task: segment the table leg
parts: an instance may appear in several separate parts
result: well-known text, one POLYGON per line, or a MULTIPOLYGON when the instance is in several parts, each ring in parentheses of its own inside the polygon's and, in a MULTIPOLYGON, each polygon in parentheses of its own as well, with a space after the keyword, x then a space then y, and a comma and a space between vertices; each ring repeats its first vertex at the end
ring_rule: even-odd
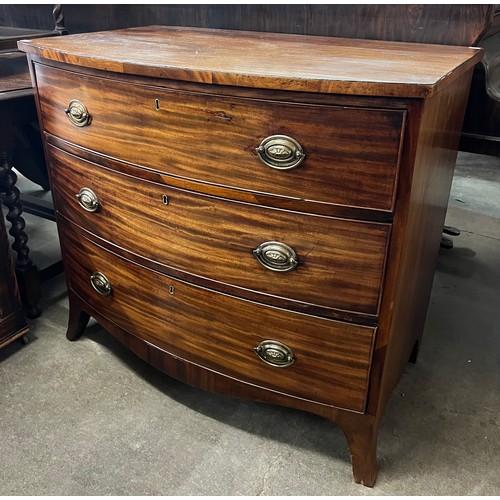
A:
POLYGON ((12 154, 6 151, 0 151, 0 190, 3 194, 2 201, 9 211, 5 218, 12 224, 9 233, 14 239, 12 246, 16 253, 16 273, 21 299, 23 304, 26 308, 26 315, 30 318, 35 318, 41 314, 41 309, 38 304, 41 295, 40 281, 37 268, 29 258, 28 237, 25 231, 25 222, 21 215, 22 213, 22 206, 19 200, 20 193, 18 188, 16 187, 17 177, 16 173, 12 170, 12 154))

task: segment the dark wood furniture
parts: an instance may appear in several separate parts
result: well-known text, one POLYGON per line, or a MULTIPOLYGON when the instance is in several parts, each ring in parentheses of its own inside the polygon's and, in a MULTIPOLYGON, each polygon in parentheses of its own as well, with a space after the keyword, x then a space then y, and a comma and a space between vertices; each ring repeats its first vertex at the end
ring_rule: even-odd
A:
POLYGON ((46 147, 69 291, 70 311, 67 338, 73 340, 82 335, 90 315, 142 358, 171 376, 204 389, 310 411, 335 421, 344 430, 351 453, 355 481, 371 486, 376 481, 376 437, 385 405, 409 358, 415 360, 424 324, 473 67, 483 55, 479 49, 245 32, 161 27, 148 27, 20 43, 29 56, 46 147))
POLYGON ((25 230, 25 222, 22 216, 23 209, 20 199, 20 192, 16 185, 17 175, 13 168, 13 152, 15 145, 15 137, 14 128, 36 120, 36 111, 30 77, 25 55, 19 52, 5 52, 0 55, 0 190, 2 203, 8 208, 7 220, 11 223, 9 232, 14 239, 12 246, 15 252, 16 273, 23 304, 26 306, 26 314, 30 317, 37 317, 41 311, 38 304, 41 295, 38 271, 29 255, 28 236, 25 230))
MULTIPOLYGON (((219 5, 161 4, 148 5, 138 4, 69 4, 64 6, 67 27, 71 33, 77 33, 155 24, 264 31, 364 39, 472 46, 485 46, 494 43, 493 54, 498 54, 500 34, 500 16, 493 17, 495 4, 423 4, 399 5, 391 3, 386 5, 368 4, 274 4, 270 5, 252 4, 219 5)), ((485 154, 500 154, 500 101, 485 92, 488 85, 483 65, 478 64, 474 73, 469 102, 465 118, 460 149, 485 154)), ((0 6, 0 24, 13 24, 50 29, 50 5, 39 5, 6 4, 0 6)))
MULTIPOLYGON (((30 126, 37 121, 36 110, 31 79, 25 54, 18 50, 17 42, 25 38, 33 39, 52 36, 66 33, 61 6, 55 5, 52 12, 55 25, 52 31, 5 26, 0 26, 0 188, 1 200, 8 209, 7 219, 10 223, 9 232, 14 240, 12 247, 16 254, 16 273, 21 299, 28 317, 35 318, 41 314, 39 303, 41 292, 40 282, 62 272, 62 262, 57 262, 39 272, 29 256, 28 238, 25 222, 22 216, 23 211, 55 221, 53 205, 47 201, 21 194, 16 184, 18 176, 14 170, 14 154, 18 141, 17 132, 30 126)), ((37 159, 40 169, 45 170, 43 152, 39 150, 37 159)), ((17 164, 18 170, 25 171, 26 166, 17 164)), ((41 172, 41 177, 46 178, 46 172, 41 172)), ((39 137, 34 137, 34 141, 40 141, 39 137)), ((41 183, 46 184, 47 180, 41 183)))
POLYGON ((17 50, 17 42, 26 38, 32 39, 50 36, 53 33, 45 30, 32 29, 9 26, 0 26, 0 53, 5 52, 9 52, 17 50))
POLYGON ((0 349, 13 341, 19 338, 27 340, 27 334, 30 329, 25 320, 19 295, 14 268, 14 264, 11 257, 8 238, 5 227, 3 215, 0 218, 0 349))
POLYGON ((497 6, 492 22, 485 34, 480 39, 476 44, 486 50, 481 64, 477 66, 473 76, 461 139, 460 146, 461 150, 491 155, 500 156, 500 7, 497 6))

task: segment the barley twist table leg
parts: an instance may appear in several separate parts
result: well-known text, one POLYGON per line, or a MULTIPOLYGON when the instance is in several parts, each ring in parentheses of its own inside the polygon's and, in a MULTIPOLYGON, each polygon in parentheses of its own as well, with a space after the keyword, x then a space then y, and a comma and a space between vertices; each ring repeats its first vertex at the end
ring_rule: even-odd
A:
POLYGON ((16 274, 18 282, 21 299, 26 308, 26 313, 28 317, 33 318, 41 315, 41 310, 38 304, 41 296, 40 283, 37 269, 29 257, 28 237, 25 231, 25 222, 22 216, 22 206, 19 200, 20 192, 16 186, 17 178, 16 174, 12 169, 12 158, 11 154, 5 151, 0 151, 0 188, 3 203, 9 210, 5 218, 11 223, 9 233, 14 239, 12 246, 16 253, 16 274))

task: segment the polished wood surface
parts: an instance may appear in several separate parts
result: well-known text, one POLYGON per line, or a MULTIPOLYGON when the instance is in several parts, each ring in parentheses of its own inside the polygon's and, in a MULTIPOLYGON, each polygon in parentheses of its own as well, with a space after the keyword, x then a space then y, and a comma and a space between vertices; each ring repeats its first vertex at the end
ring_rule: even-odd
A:
MULTIPOLYGON (((482 46, 484 38, 494 30, 498 30, 498 9, 492 4, 391 4, 386 5, 366 4, 325 4, 303 5, 298 4, 200 5, 172 5, 96 4, 88 5, 64 4, 64 10, 70 33, 82 33, 155 24, 302 34, 336 37, 468 46, 482 46)), ((460 150, 495 155, 500 154, 499 129, 500 104, 487 95, 483 64, 476 64, 468 109, 464 123, 460 150)), ((0 4, 0 24, 52 30, 50 6, 40 5, 0 4)))
POLYGON ((132 85, 128 83, 83 76, 41 65, 36 71, 45 130, 72 143, 107 155, 151 168, 177 178, 194 179, 220 186, 231 186, 261 194, 268 194, 322 203, 391 211, 399 160, 401 137, 406 117, 403 110, 311 105, 195 94, 156 86, 132 85), (278 134, 287 135, 297 140, 304 149, 306 157, 299 167, 286 171, 278 171, 262 164, 255 150, 264 138, 278 134), (63 108, 75 98, 85 104, 92 118, 90 125, 78 128, 70 123, 63 108), (127 147, 133 140, 135 148, 127 147))
MULTIPOLYGON (((117 63, 116 33, 110 33, 110 59, 100 58, 101 71, 66 63, 83 63, 77 50, 60 57, 62 46, 40 58, 47 48, 44 41, 30 43, 40 116, 49 155, 70 292, 69 340, 78 338, 92 315, 139 356, 170 375, 201 388, 307 410, 334 420, 347 436, 355 480, 372 487, 377 475, 376 449, 378 432, 387 400, 422 333, 472 67, 481 53, 460 48, 448 62, 451 66, 437 78, 440 83, 417 99, 407 97, 422 83, 409 83, 412 73, 406 59, 407 73, 393 88, 401 92, 389 99, 380 83, 369 79, 346 90, 335 67, 330 68, 331 87, 320 93, 314 83, 292 92, 293 85, 272 76, 276 88, 263 88, 258 71, 276 61, 265 61, 250 80, 246 69, 265 41, 282 48, 295 46, 289 36, 174 30, 177 37, 203 33, 198 39, 223 39, 238 46, 254 40, 256 50, 243 57, 241 81, 235 71, 204 84, 192 79, 199 67, 191 68, 193 54, 185 55, 184 83, 167 68, 160 76, 154 55, 144 62, 153 65, 140 76, 134 63, 140 51, 117 63), (270 119, 278 122, 286 114, 287 132, 310 134, 311 146, 324 154, 323 167, 305 168, 317 190, 292 175, 276 172, 275 183, 281 185, 267 196, 259 196, 259 185, 272 186, 271 178, 254 173, 263 167, 246 138, 246 130, 252 135, 270 119), (296 346, 305 361, 310 353, 321 368, 306 368, 307 389, 300 380, 298 361, 290 372, 278 367, 267 373, 247 369, 255 360, 251 351, 241 351, 246 340, 258 341, 265 337, 296 346), (280 277, 250 266, 251 252, 261 235, 295 245, 304 265, 280 277), (89 127, 73 127, 64 115, 70 95, 53 75, 64 74, 65 81, 87 93, 96 104, 89 127), (85 181, 102 197, 101 210, 93 214, 82 213, 73 197, 85 181), (103 271, 116 286, 107 300, 93 292, 88 275, 103 271), (105 110, 114 118, 109 128, 120 149, 91 132, 105 110), (346 200, 355 191, 346 165, 357 158, 368 179, 360 182, 355 202, 346 200), (198 158, 182 151, 200 140, 202 130, 213 140, 214 148, 198 158), (164 88, 177 98, 168 128, 160 120, 164 88), (175 137, 181 144, 162 165, 160 138, 175 137), (392 179, 379 196, 370 192, 377 171, 392 179), (225 134, 236 143, 234 161, 228 162, 225 134), (372 323, 363 322, 360 305, 371 304, 372 323), (295 189, 313 195, 307 200, 286 198, 295 189), (346 376, 333 391, 327 379, 337 377, 338 369, 346 376), (114 106, 106 105, 89 82, 105 96, 108 87, 114 106), (339 312, 346 306, 341 323, 324 313, 329 309, 339 312), (224 181, 210 180, 211 169, 225 170, 224 181), (335 87, 361 95, 331 95, 335 87), (366 284, 381 302, 367 301, 366 284), (242 186, 246 177, 256 176, 255 187, 242 186), (344 142, 328 136, 330 127, 341 137, 345 129, 344 142), (362 261, 373 271, 355 271, 362 261), (149 139, 152 147, 137 154, 133 148, 144 148, 149 139), (350 194, 340 198, 344 180, 350 194), (116 113, 119 95, 125 105, 116 113), (327 146, 321 146, 321 135, 328 137, 327 146), (248 262, 249 267, 235 267, 234 263, 248 262), (167 168, 178 162, 175 173, 167 168), (303 310, 291 304, 307 304, 303 310), (306 130, 319 129, 316 136, 306 130), (169 203, 161 205, 165 193, 169 203)), ((430 47, 394 44, 394 54, 418 54, 436 72, 430 47)), ((361 46, 354 40, 349 50, 345 40, 330 43, 353 55, 361 46)), ((307 38, 306 46, 326 50, 323 39, 307 38)), ((131 30, 131 40, 136 41, 138 32, 145 36, 151 29, 131 30)), ((154 48, 166 30, 160 29, 149 45, 154 48)), ((180 49, 174 47, 173 63, 180 68, 180 49)), ((103 46, 104 33, 87 36, 103 46)), ((229 71, 225 60, 217 71, 229 71)), ((216 45, 207 41, 209 51, 216 45)))
POLYGON ((280 88, 293 91, 410 97, 427 97, 440 90, 480 61, 482 53, 480 49, 449 46, 439 46, 317 37, 312 40, 306 37, 295 35, 223 30, 206 30, 193 28, 154 26, 100 33, 70 35, 61 39, 43 39, 19 42, 20 49, 31 55, 51 60, 103 70, 202 83, 264 88, 280 88))
MULTIPOLYGON (((386 366, 391 367, 384 372, 380 398, 387 399, 399 380, 414 347, 418 351, 422 336, 439 249, 456 159, 460 131, 464 115, 464 103, 467 98, 471 74, 427 102, 417 113, 421 113, 418 144, 407 143, 409 148, 407 157, 413 160, 413 168, 405 168, 405 177, 411 173, 412 179, 404 178, 400 181, 401 190, 408 189, 407 196, 400 199, 399 216, 395 216, 392 247, 389 251, 397 262, 398 276, 393 284, 391 274, 387 275, 386 286, 396 288, 385 297, 392 295, 406 299, 396 301, 393 308, 388 306, 382 309, 387 313, 380 321, 381 328, 390 322, 383 331, 405 332, 405 335, 395 335, 388 341, 386 366), (399 238, 405 242, 396 250, 399 238)), ((377 347, 383 349, 384 340, 380 336, 377 347)))
MULTIPOLYGON (((158 175, 156 183, 141 181, 142 170, 128 166, 125 175, 103 168, 51 147, 49 151, 52 176, 54 200, 59 212, 82 227, 87 228, 100 237, 151 260, 162 262, 170 273, 174 269, 183 270, 186 278, 196 275, 237 287, 251 289, 256 293, 276 296, 337 309, 376 315, 390 225, 321 217, 261 207, 195 194, 191 192, 170 187, 158 175), (292 247, 298 255, 299 265, 289 272, 273 272, 259 264, 252 253, 260 244, 269 241, 279 241, 292 247), (82 187, 89 187, 96 195, 101 205, 96 213, 90 213, 80 206, 75 196, 82 187), (168 196, 168 204, 164 203, 163 196, 168 196)), ((255 297, 257 301, 267 297, 255 297)))
POLYGON ((64 232, 64 247, 70 287, 94 308, 106 310, 106 317, 121 328, 171 354, 214 371, 222 372, 231 377, 281 392, 285 391, 298 398, 312 399, 321 403, 363 411, 368 378, 374 329, 304 315, 259 305, 220 294, 157 274, 112 255, 93 244, 66 225, 61 227, 64 232), (295 352, 296 363, 278 370, 261 361, 253 351, 261 341, 277 336, 295 352), (111 283, 112 293, 104 298, 93 290, 89 278, 96 271, 102 272, 111 283))

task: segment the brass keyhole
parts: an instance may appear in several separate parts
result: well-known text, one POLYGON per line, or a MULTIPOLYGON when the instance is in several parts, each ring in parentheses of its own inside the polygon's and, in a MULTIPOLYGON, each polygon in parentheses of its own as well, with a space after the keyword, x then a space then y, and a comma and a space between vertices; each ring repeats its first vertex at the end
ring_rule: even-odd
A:
POLYGON ((174 286, 172 285, 170 285, 168 289, 170 294, 173 295, 175 290, 174 286))

